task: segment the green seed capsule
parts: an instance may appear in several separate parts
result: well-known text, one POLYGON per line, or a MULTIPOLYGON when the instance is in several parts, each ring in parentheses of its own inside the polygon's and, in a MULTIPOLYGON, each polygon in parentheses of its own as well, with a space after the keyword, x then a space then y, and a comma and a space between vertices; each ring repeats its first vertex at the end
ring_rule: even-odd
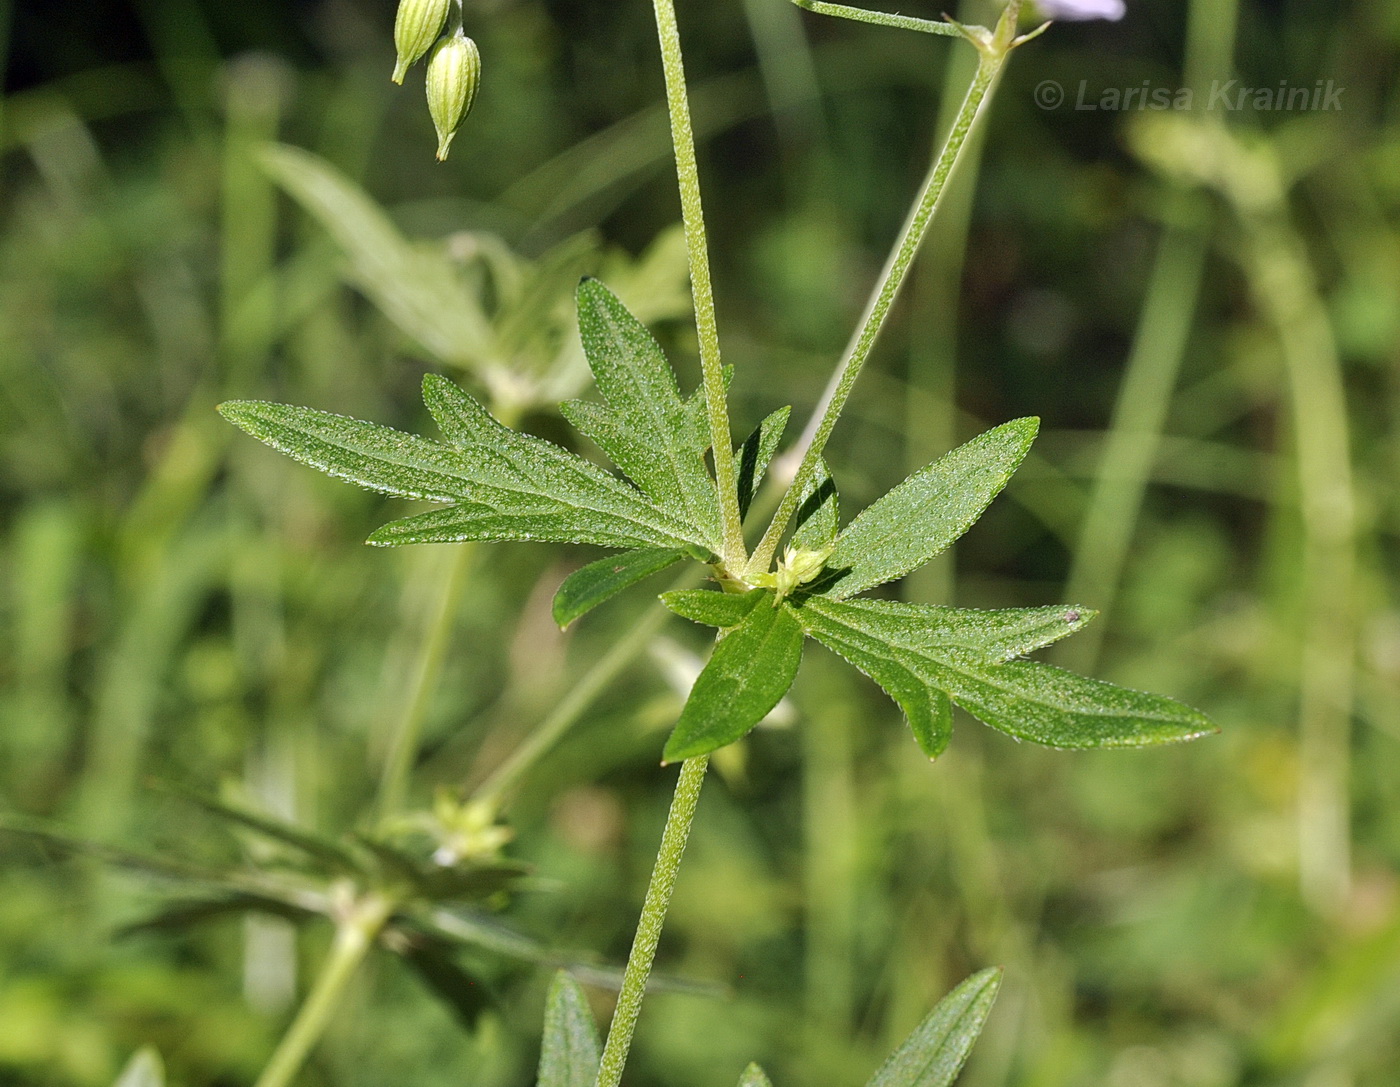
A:
POLYGON ((392 78, 393 82, 401 84, 408 68, 426 53, 441 34, 446 23, 454 0, 401 0, 397 12, 394 31, 397 58, 392 78))
POLYGON ((440 40, 430 54, 427 67, 426 86, 429 109, 439 140, 437 160, 445 160, 452 140, 471 107, 479 85, 481 68, 479 51, 474 41, 459 32, 440 40))

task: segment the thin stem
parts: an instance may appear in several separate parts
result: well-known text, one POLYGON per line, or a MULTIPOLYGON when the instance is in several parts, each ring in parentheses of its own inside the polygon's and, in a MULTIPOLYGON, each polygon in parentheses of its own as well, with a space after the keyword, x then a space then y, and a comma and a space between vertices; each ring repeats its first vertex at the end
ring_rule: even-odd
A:
POLYGON ((680 39, 672 0, 653 0, 663 67, 694 301, 703 382, 723 527, 723 560, 731 569, 741 569, 747 556, 738 505, 737 481, 724 383, 693 132, 688 103, 680 39))
POLYGON ((954 37, 961 36, 963 32, 953 23, 942 21, 934 21, 896 14, 879 12, 816 0, 791 0, 797 7, 813 12, 882 26, 913 30, 938 35, 954 37))
POLYGON ((589 670, 530 735, 472 794, 472 801, 498 811, 506 796, 523 774, 554 746, 608 685, 655 636, 669 614, 663 608, 653 606, 589 670))
POLYGON ((418 752, 424 718, 442 673, 462 592, 477 551, 474 541, 458 545, 451 557, 446 578, 437 595, 437 605, 425 632, 417 669, 400 715, 382 771, 376 805, 377 815, 381 821, 400 811, 407 790, 408 782, 418 752))
POLYGON ((625 969, 618 1001, 603 1051, 596 1087, 618 1087, 635 1029, 647 983, 659 942, 661 932, 694 816, 708 763, 708 756, 700 756, 683 762, 630 954, 625 969))
POLYGON ((971 130, 1006 59, 1009 48, 979 48, 979 65, 943 148, 934 161, 886 265, 878 287, 870 301, 862 324, 852 339, 830 385, 824 405, 815 413, 803 458, 792 483, 746 569, 749 575, 761 573, 770 567, 778 543, 805 488, 810 484, 831 432, 876 341, 936 211, 948 179, 971 130))
POLYGON ((338 925, 330 952, 312 989, 254 1087, 288 1087, 323 1034, 340 1003, 348 984, 377 938, 394 909, 393 901, 378 895, 370 895, 358 901, 349 913, 338 925))

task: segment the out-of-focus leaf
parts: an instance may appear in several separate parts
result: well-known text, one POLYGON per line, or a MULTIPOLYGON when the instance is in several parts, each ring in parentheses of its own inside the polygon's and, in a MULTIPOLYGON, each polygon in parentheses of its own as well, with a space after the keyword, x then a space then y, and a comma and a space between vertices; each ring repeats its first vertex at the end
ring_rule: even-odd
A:
POLYGON ((835 599, 841 600, 905 575, 929 561, 961 536, 978 518, 1011 477, 1029 449, 1038 429, 1038 419, 1024 418, 1001 425, 958 447, 936 462, 916 472, 859 514, 840 535, 828 563, 835 575, 821 583, 820 590, 835 599))
POLYGON ((736 463, 739 506, 741 518, 746 517, 752 501, 763 481, 767 468, 776 452, 786 427, 791 411, 791 407, 782 407, 767 416, 736 451, 736 463))
POLYGON ((112 1087, 165 1087, 165 1073, 163 1063, 158 1052, 152 1047, 147 1046, 136 1052, 129 1061, 114 1083, 112 1087))
POLYGON ((381 839, 361 834, 356 839, 379 860, 383 878, 399 882, 414 893, 434 902, 485 898, 510 887, 529 872, 529 867, 519 862, 504 860, 474 863, 466 861, 451 865, 440 865, 430 859, 422 859, 381 839))
POLYGON ((999 661, 1005 650, 1044 638, 1052 640, 1073 625, 1067 613, 1042 620, 1035 611, 1015 613, 1008 622, 984 620, 988 613, 973 613, 967 629, 974 636, 972 649, 959 643, 955 633, 938 631, 938 623, 948 624, 948 615, 935 616, 932 630, 923 629, 919 605, 885 605, 881 602, 835 602, 815 595, 798 601, 794 611, 804 630, 880 684, 903 709, 924 752, 934 758, 945 748, 952 728, 945 704, 949 698, 985 723, 1018 738, 1060 748, 1137 747, 1189 740, 1216 730, 1200 712, 1166 697, 1134 691, 1033 661, 999 661))
POLYGON ((591 463, 543 439, 509 430, 492 419, 485 409, 446 380, 430 375, 424 382, 425 396, 443 418, 451 411, 457 444, 474 439, 469 449, 443 445, 374 424, 308 408, 247 401, 221 404, 225 417, 264 442, 320 470, 393 495, 458 503, 453 507, 387 524, 370 537, 371 543, 455 542, 480 538, 593 543, 618 549, 650 546, 679 547, 704 542, 621 481, 591 463))
POLYGON ((738 1087, 772 1087, 771 1081, 761 1067, 756 1063, 750 1063, 742 1074, 738 1087))
POLYGON ((323 862, 335 871, 346 873, 360 872, 363 868, 355 855, 334 839, 226 801, 218 800, 177 785, 163 784, 162 788, 185 801, 201 808, 218 819, 244 827, 270 839, 291 847, 323 862))
POLYGON ((722 637, 695 684, 662 754, 667 763, 706 754, 741 738, 775 707, 794 682, 801 659, 804 638, 803 629, 786 604, 764 591, 737 626, 722 637))
POLYGON ((455 958, 453 945, 420 932, 411 932, 395 927, 385 931, 381 939, 386 946, 402 958, 427 986, 452 1009, 464 1027, 474 1028, 482 1013, 491 1006, 491 995, 485 984, 460 965, 455 958))
POLYGON ((764 590, 757 589, 741 594, 734 594, 709 590, 678 590, 660 594, 661 603, 678 615, 704 625, 724 629, 730 629, 739 625, 761 601, 771 601, 771 596, 764 590))
POLYGON ((215 898, 173 902, 165 905, 142 919, 125 925, 118 931, 118 935, 129 935, 150 931, 181 931, 206 922, 253 913, 271 914, 297 923, 321 915, 272 897, 249 894, 239 894, 215 898))
POLYGON ((383 212, 364 192, 323 160, 303 150, 282 144, 264 147, 261 160, 272 177, 326 229, 348 256, 354 280, 399 328, 444 362, 479 368, 488 358, 491 328, 476 296, 465 288, 445 254, 408 242, 383 212))
POLYGON ((554 976, 547 998, 544 1029, 538 1075, 538 1087, 592 1087, 598 1072, 601 1054, 596 1027, 584 994, 578 984, 566 971, 560 970, 554 976))
POLYGON ((555 595, 552 609, 554 621, 562 628, 621 591, 653 574, 665 569, 685 557, 684 552, 672 549, 641 549, 602 558, 568 575, 555 595))
POLYGON ((944 998, 868 1082, 867 1087, 951 1087, 966 1061, 990 1012, 999 988, 1002 971, 994 968, 982 971, 970 977, 944 998))
POLYGON ((720 519, 717 491, 703 459, 709 437, 696 434, 669 363, 651 333, 596 279, 585 279, 577 289, 579 329, 584 349, 606 407, 594 404, 589 412, 565 411, 567 416, 608 454, 611 460, 662 508, 680 517, 683 510, 686 524, 698 532, 713 551, 720 546, 720 519))

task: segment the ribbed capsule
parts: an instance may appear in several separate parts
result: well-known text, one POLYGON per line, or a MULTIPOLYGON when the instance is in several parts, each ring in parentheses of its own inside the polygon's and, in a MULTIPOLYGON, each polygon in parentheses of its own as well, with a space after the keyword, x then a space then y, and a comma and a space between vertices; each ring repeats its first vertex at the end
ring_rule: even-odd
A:
POLYGON ((438 160, 445 160, 453 137, 470 110, 479 85, 481 68, 479 51, 474 41, 459 31, 439 41, 430 54, 427 67, 426 87, 429 110, 435 126, 439 143, 437 151, 438 160))
POLYGON ((397 12, 394 30, 397 58, 392 78, 393 82, 401 84, 409 67, 426 54, 442 33, 455 0, 401 0, 397 12))

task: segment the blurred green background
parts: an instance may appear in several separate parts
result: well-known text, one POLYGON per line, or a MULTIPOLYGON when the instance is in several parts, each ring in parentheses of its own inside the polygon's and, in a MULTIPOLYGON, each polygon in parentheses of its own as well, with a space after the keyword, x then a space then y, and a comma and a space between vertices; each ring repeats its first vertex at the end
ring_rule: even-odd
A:
MULTIPOLYGON (((724 985, 726 996, 657 993, 644 1012, 629 1082, 717 1087, 760 1059, 779 1085, 859 1084, 940 995, 976 967, 1006 965, 1004 993, 964 1080, 970 1087, 1385 1087, 1400 1077, 1400 619, 1396 598, 1400 376, 1400 3, 1132 0, 1121 24, 1060 24, 1014 58, 985 131, 829 451, 848 514, 977 429, 1028 413, 1044 419, 1033 458, 955 552, 897 588, 910 598, 985 607, 1075 601, 1104 615, 1051 659, 1194 703, 1222 724, 1221 736, 1164 752, 1067 754, 1020 746, 963 718, 947 757, 927 765, 881 692, 812 645, 786 716, 715 761, 661 952, 666 973, 724 985), (1208 109, 1213 82, 1248 88, 1342 86, 1339 110, 1208 109), (1109 90, 1196 87, 1191 111, 1084 109, 1109 90)), ((0 181, 0 806, 94 839, 193 859, 236 859, 239 841, 150 783, 175 782, 210 793, 233 781, 266 808, 335 834, 363 825, 453 568, 452 549, 369 550, 362 537, 404 508, 281 459, 217 419, 219 398, 263 396, 432 432, 416 397, 422 373, 442 369, 477 389, 482 366, 409 333, 348 280, 345 250, 260 167, 267 140, 308 148, 363 188, 426 253, 449 255, 490 309, 505 289, 479 269, 495 242, 530 261, 579 234, 583 270, 622 269, 679 219, 650 8, 640 0, 466 0, 466 30, 480 43, 486 78, 448 164, 436 165, 419 70, 394 89, 389 0, 6 6, 0 181)), ((804 420, 859 313, 972 56, 959 43, 804 15, 779 0, 680 0, 737 434, 785 402, 804 420)), ((0 1084, 99 1087, 145 1042, 161 1048, 176 1085, 251 1083, 325 949, 326 929, 238 919, 120 936, 170 890, 8 835, 0 838, 0 1084)), ((608 680, 511 799, 512 850, 550 882, 514 897, 502 919, 550 945, 624 958, 675 773, 655 764, 703 633, 673 618, 608 680)), ((483 545, 464 574, 409 796, 482 780, 657 606, 635 591, 559 635, 548 619, 552 589, 591 553, 545 546, 483 545)), ((487 959, 476 965, 490 1008, 466 1028, 391 956, 374 959, 300 1082, 344 1087, 531 1083, 547 970, 487 959)), ((694 329, 672 309, 657 330, 693 382, 694 329)), ((560 347, 558 339, 490 357, 498 376, 560 347)), ((527 403, 526 427, 574 442, 545 402, 527 403)), ((659 296, 675 292, 675 260, 654 249, 659 296)))

